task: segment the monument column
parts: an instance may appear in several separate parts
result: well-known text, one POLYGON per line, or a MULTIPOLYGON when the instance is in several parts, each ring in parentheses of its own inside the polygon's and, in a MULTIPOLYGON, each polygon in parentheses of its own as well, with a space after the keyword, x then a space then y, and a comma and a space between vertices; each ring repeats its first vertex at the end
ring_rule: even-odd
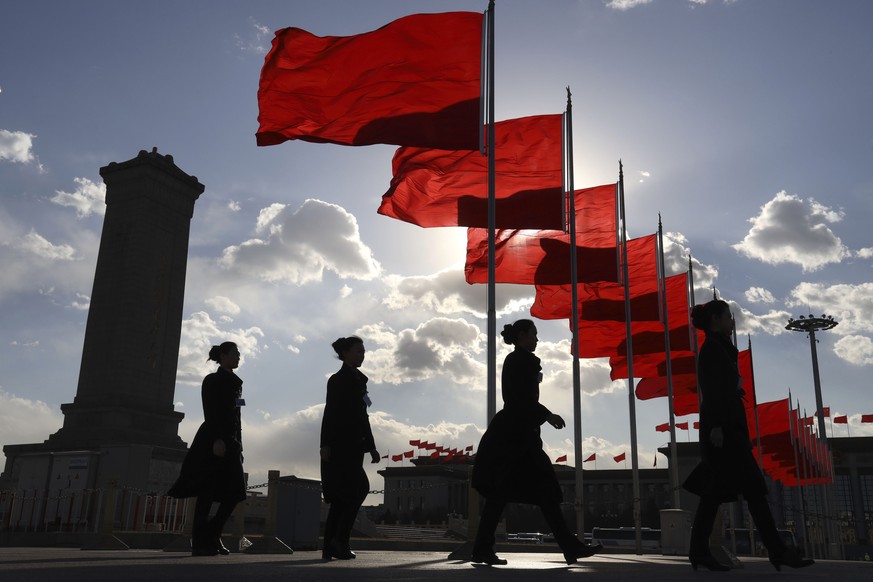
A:
POLYGON ((195 202, 204 190, 203 185, 175 165, 171 156, 159 154, 155 147, 151 152, 141 151, 137 157, 122 163, 111 163, 99 170, 106 185, 106 210, 88 316, 76 396, 73 403, 61 405, 65 425, 47 441, 83 449, 111 443, 132 443, 185 448, 178 434, 178 425, 184 415, 173 410, 176 373, 180 340, 190 223, 195 202))

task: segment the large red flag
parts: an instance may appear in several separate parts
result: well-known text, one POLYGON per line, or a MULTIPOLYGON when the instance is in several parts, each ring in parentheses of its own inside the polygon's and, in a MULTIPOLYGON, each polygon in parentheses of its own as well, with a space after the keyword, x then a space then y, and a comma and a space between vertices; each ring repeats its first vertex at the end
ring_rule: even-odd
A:
MULTIPOLYGON (((571 283, 570 268, 570 237, 561 231, 545 230, 500 230, 495 233, 495 283, 555 285, 571 283)), ((576 246, 577 276, 579 282, 617 281, 618 276, 616 247, 609 248, 585 247, 576 246)), ((471 284, 488 282, 488 238, 486 229, 470 228, 468 234, 465 274, 466 281, 471 284)))
MULTIPOLYGON (((398 148, 393 160, 393 175, 389 189, 383 196, 378 213, 424 227, 458 226, 487 228, 488 158, 475 151, 455 151, 409 147, 398 148)), ((526 117, 495 123, 496 216, 498 228, 543 229, 563 229, 562 196, 562 115, 556 114, 526 117)))
MULTIPOLYGON (((631 287, 631 297, 657 291, 657 235, 651 235, 628 240, 628 277, 631 287)), ((540 319, 569 319, 571 315, 571 285, 537 285, 534 303, 531 309, 531 315, 540 319)), ((596 283, 580 283, 577 287, 579 304, 593 300, 611 300, 624 301, 624 289, 622 285, 612 282, 600 282, 596 283)))
POLYGON ((449 149, 477 149, 480 135, 481 51, 482 13, 452 12, 437 14, 415 14, 398 19, 374 31, 346 37, 318 37, 297 27, 278 30, 261 72, 258 95, 260 127, 256 135, 259 146, 274 145, 291 139, 346 145, 390 144, 449 149))

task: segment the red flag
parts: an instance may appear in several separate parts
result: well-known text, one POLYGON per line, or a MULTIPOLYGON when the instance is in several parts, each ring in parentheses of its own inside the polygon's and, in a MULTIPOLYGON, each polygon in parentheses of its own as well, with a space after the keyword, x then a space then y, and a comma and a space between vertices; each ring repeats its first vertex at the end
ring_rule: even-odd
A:
POLYGON ((568 456, 565 454, 556 458, 555 463, 567 462, 567 460, 568 456))
POLYGON ((873 423, 873 414, 863 414, 861 417, 861 423, 873 423))
POLYGON ((455 453, 451 451, 448 451, 448 453, 442 460, 442 462, 448 462, 455 458, 455 453))
MULTIPOLYGON (((824 406, 826 407, 823 407, 822 412, 824 418, 830 418, 830 409, 828 406, 824 406)), ((816 417, 818 414, 817 410, 814 414, 816 417)))
MULTIPOLYGON (((628 276, 631 283, 631 296, 657 291, 657 257, 656 253, 657 235, 651 235, 628 240, 628 276)), ((571 295, 572 289, 570 285, 537 285, 534 303, 531 309, 531 315, 540 319, 569 319, 571 315, 571 295)), ((593 300, 607 300, 624 301, 624 289, 622 285, 612 282, 598 282, 596 283, 580 283, 577 287, 578 299, 580 303, 593 300)))
POLYGON ((848 424, 848 419, 847 415, 843 415, 841 416, 837 416, 833 417, 833 423, 838 424, 848 424))
POLYGON ((392 455, 391 459, 393 460, 391 461, 397 462, 401 461, 403 458, 403 454, 398 454, 396 455, 392 455))
POLYGON ((473 445, 469 445, 463 450, 468 451, 473 451, 474 446, 473 445))
POLYGON ((681 422, 683 423, 678 423, 676 424, 676 428, 683 430, 689 430, 689 423, 687 422, 681 422))
POLYGON ((423 448, 427 450, 435 450, 438 446, 434 443, 429 443, 426 441, 421 443, 421 448, 423 448))
POLYGON ((693 424, 693 429, 698 430, 699 430, 699 421, 694 421, 693 424))
POLYGON ((421 447, 420 442, 420 440, 416 440, 410 440, 409 443, 412 446, 421 447))
MULTIPOLYGON (((571 283, 570 268, 570 236, 562 231, 548 230, 500 230, 495 233, 495 283, 558 285, 571 283)), ((616 247, 588 247, 576 246, 578 282, 618 281, 618 276, 616 247)), ((465 274, 467 284, 488 283, 488 229, 470 228, 468 234, 465 274)))
POLYGON ((435 452, 431 453, 430 458, 439 458, 441 453, 438 451, 433 451, 435 452))
POLYGON ((622 453, 619 455, 614 457, 614 461, 616 462, 620 462, 625 461, 626 457, 626 453, 622 453))
MULTIPOLYGON (((405 147, 397 149, 392 163, 393 175, 389 189, 383 196, 378 213, 424 227, 454 226, 487 227, 488 158, 475 151, 452 151, 405 147)), ((526 117, 495 123, 496 183, 497 227, 504 228, 562 229, 563 225, 561 146, 562 142, 562 116, 558 114, 526 117)))
POLYGON ((414 455, 414 450, 410 450, 403 453, 403 454, 405 458, 412 458, 414 455))
POLYGON ((664 423, 656 426, 655 429, 658 432, 668 432, 670 428, 669 423, 664 423))
POLYGON ((583 462, 588 462, 597 460, 596 459, 596 453, 593 453, 587 457, 583 462))
POLYGON ((482 14, 469 12, 451 12, 438 14, 414 14, 394 21, 374 31, 346 37, 318 37, 298 28, 287 28, 277 31, 261 72, 258 95, 259 115, 258 146, 274 145, 290 139, 346 145, 390 144, 449 149, 477 149, 480 135, 481 45, 482 14))

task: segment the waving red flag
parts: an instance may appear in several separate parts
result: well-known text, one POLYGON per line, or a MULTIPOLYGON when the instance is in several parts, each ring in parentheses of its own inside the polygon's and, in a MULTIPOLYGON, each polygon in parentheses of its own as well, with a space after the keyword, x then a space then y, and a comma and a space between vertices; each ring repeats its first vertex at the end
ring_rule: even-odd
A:
POLYGON ((409 440, 409 444, 420 448, 421 446, 420 440, 416 439, 417 440, 409 440))
MULTIPOLYGON (((651 235, 628 240, 628 276, 631 286, 631 297, 657 291, 657 235, 651 235)), ((540 319, 569 319, 571 315, 571 285, 537 285, 534 303, 531 309, 531 315, 540 319)), ((612 282, 599 282, 595 283, 580 283, 577 287, 579 305, 587 301, 606 300, 624 301, 624 289, 622 285, 612 282)))
POLYGON ((391 460, 395 462, 396 462, 402 461, 403 457, 403 454, 399 454, 395 455, 392 455, 391 460))
POLYGON ((412 458, 414 455, 414 450, 410 450, 403 453, 403 454, 405 458, 412 458))
POLYGON ((449 149, 477 149, 480 135, 481 47, 482 13, 451 12, 439 14, 415 14, 398 19, 374 31, 346 37, 318 37, 298 28, 287 28, 277 31, 261 72, 258 95, 259 115, 258 146, 275 145, 291 139, 346 145, 390 144, 449 149))
POLYGON ((614 457, 614 461, 617 462, 621 462, 626 460, 626 453, 622 453, 619 455, 614 457))
MULTIPOLYGON (((822 410, 822 416, 825 418, 830 418, 830 409, 828 406, 824 406, 822 410)), ((818 414, 817 410, 814 414, 816 417, 818 414)))
POLYGON ((863 414, 861 417, 861 423, 873 423, 873 414, 863 414))
POLYGON ((837 416, 833 417, 833 423, 838 424, 848 424, 848 417, 847 415, 843 415, 841 416, 837 416))
POLYGON ((559 457, 555 459, 555 463, 567 462, 568 457, 565 453, 565 455, 559 456, 559 457))
POLYGON ((698 430, 699 430, 699 421, 694 421, 693 424, 693 429, 698 430))
MULTIPOLYGON (((641 378, 666 377, 666 354, 657 352, 649 354, 634 354, 633 364, 634 368, 634 375, 641 378)), ((671 370, 673 375, 696 374, 696 357, 693 351, 674 350, 671 345, 671 370)), ((628 378, 628 360, 626 356, 611 356, 609 362, 611 370, 609 377, 613 380, 628 378)))
POLYGON ((669 423, 664 423, 656 426, 655 429, 658 432, 668 432, 670 428, 670 427, 669 423))
MULTIPOLYGON (((488 158, 475 151, 454 151, 408 147, 397 149, 392 163, 393 175, 389 189, 383 196, 378 213, 424 227, 458 226, 487 228, 488 158)), ((497 228, 544 229, 559 229, 563 228, 562 199, 562 115, 556 114, 526 117, 495 123, 495 151, 497 228)))
POLYGON ((683 430, 689 430, 689 423, 687 422, 681 422, 683 423, 678 423, 676 424, 676 428, 683 430))
POLYGON ((596 459, 596 453, 593 453, 587 457, 583 462, 588 462, 597 460, 596 459))

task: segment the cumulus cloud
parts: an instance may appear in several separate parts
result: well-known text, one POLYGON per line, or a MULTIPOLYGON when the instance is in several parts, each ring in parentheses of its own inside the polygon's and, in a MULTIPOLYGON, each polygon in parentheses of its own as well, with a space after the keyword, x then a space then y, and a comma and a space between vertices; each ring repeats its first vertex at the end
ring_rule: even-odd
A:
POLYGON ((626 11, 636 7, 648 4, 652 2, 652 0, 610 0, 606 6, 611 9, 622 11, 626 11))
POLYGON ((26 164, 32 162, 35 158, 32 151, 33 145, 32 140, 37 136, 19 131, 9 131, 4 129, 0 129, 0 161, 4 160, 16 163, 26 164))
POLYGON ((830 263, 837 263, 851 254, 839 237, 827 226, 842 220, 843 212, 822 205, 811 198, 805 201, 799 197, 782 191, 761 207, 759 215, 748 220, 753 226, 743 240, 732 247, 742 254, 769 264, 791 263, 801 266, 804 272, 814 271, 830 263))
POLYGON ((692 256, 686 237, 679 232, 666 232, 664 236, 664 260, 665 272, 667 276, 675 275, 687 272, 688 268, 689 256, 691 256, 691 267, 693 272, 695 291, 711 290, 718 275, 718 270, 715 266, 702 263, 696 258, 692 256))
POLYGON ((860 249, 856 252, 856 257, 866 259, 873 258, 873 247, 868 247, 860 249))
POLYGON ((848 335, 839 339, 834 345, 833 349, 835 354, 842 359, 852 364, 860 366, 873 365, 873 339, 866 336, 852 335, 848 335))
MULTIPOLYGON (((463 269, 448 269, 432 275, 403 277, 395 274, 384 278, 389 291, 383 302, 388 307, 395 310, 417 307, 434 311, 441 314, 466 313, 485 318, 486 289, 485 285, 470 285, 465 282, 463 269)), ((530 286, 516 285, 496 285, 496 308, 498 317, 531 307, 533 298, 533 290, 530 286)))
POLYGON ((237 344, 241 355, 239 366, 243 366, 247 357, 256 357, 259 352, 258 341, 265 335, 259 327, 251 327, 243 329, 222 329, 219 322, 214 321, 207 312, 194 312, 188 319, 183 319, 176 380, 178 384, 199 385, 205 375, 214 371, 215 363, 206 361, 210 348, 225 341, 232 341, 237 344))
POLYGON ((57 431, 63 424, 63 417, 59 410, 54 410, 44 402, 37 400, 32 400, 12 394, 0 388, 0 444, 13 444, 42 442, 51 434, 57 431))
POLYGON ((808 310, 816 316, 823 314, 832 315, 840 324, 834 329, 834 333, 849 335, 854 334, 873 334, 873 282, 854 285, 850 284, 801 283, 791 291, 787 306, 803 310, 797 315, 806 314, 808 310))
POLYGON ((54 197, 50 198, 52 202, 62 206, 75 208, 78 218, 83 218, 92 214, 105 215, 105 206, 106 187, 104 183, 96 183, 86 178, 78 177, 73 179, 77 186, 73 192, 57 191, 54 197))
POLYGON ((740 336, 751 334, 762 333, 775 336, 786 332, 785 326, 791 316, 789 312, 782 310, 771 310, 767 313, 763 315, 757 315, 744 308, 734 301, 727 300, 731 308, 735 321, 737 334, 740 336))
POLYGON ((444 374, 455 384, 484 387, 485 365, 473 357, 482 351, 485 339, 478 327, 460 319, 436 317, 420 325, 414 329, 408 328, 396 332, 383 323, 364 326, 355 333, 377 345, 376 349, 369 352, 362 368, 376 383, 401 384, 429 379, 444 374))
POLYGON ((43 258, 55 261, 70 261, 76 258, 75 249, 69 245, 64 244, 58 245, 52 243, 45 238, 34 231, 30 231, 18 245, 19 248, 43 258))
POLYGON ((228 297, 218 295, 205 300, 206 305, 213 309, 215 312, 231 315, 238 315, 241 310, 239 306, 228 297))
POLYGON ((291 212, 286 205, 274 204, 262 210, 256 222, 256 232, 265 238, 253 238, 238 245, 226 248, 220 261, 221 266, 245 276, 255 276, 264 281, 299 285, 321 281, 325 270, 333 271, 341 278, 369 280, 379 275, 382 269, 370 250, 361 240, 357 220, 340 206, 309 198, 295 211, 291 212))
POLYGON ((765 303, 770 304, 775 303, 775 298, 769 290, 759 287, 751 287, 744 292, 745 299, 751 303, 765 303))

